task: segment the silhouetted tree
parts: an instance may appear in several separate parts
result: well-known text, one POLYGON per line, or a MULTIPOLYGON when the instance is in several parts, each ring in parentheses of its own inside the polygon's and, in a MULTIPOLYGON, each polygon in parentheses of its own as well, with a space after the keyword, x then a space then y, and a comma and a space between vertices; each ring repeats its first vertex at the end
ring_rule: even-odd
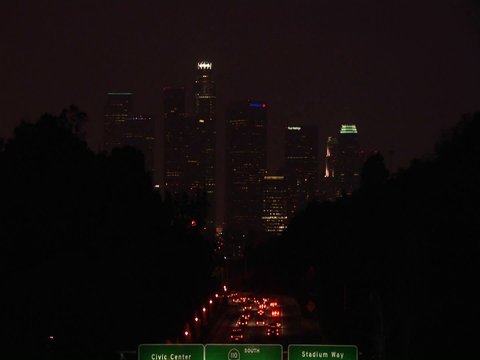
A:
POLYGON ((377 187, 384 184, 387 180, 389 176, 389 172, 386 167, 383 156, 378 151, 376 153, 370 156, 365 162, 361 170, 361 187, 377 187))
POLYGON ((210 245, 196 230, 174 222, 169 208, 153 188, 150 176, 145 170, 142 152, 133 147, 115 148, 110 155, 92 153, 78 130, 87 116, 73 105, 58 116, 43 114, 36 123, 21 123, 0 153, 0 232, 2 236, 0 258, 4 302, 0 322, 3 338, 14 349, 22 348, 27 358, 33 352, 39 358, 57 356, 61 358, 104 358, 120 348, 135 349, 139 343, 156 341, 178 333, 187 317, 212 288, 213 259, 210 245), (153 319, 162 319, 161 327, 153 319), (52 334, 56 341, 48 340, 52 334))
POLYGON ((474 341, 479 298, 474 288, 480 269, 480 249, 477 225, 480 221, 480 147, 477 136, 480 131, 480 112, 466 116, 446 133, 435 148, 435 156, 421 160, 415 159, 408 168, 390 178, 379 153, 367 160, 362 172, 362 187, 351 196, 311 206, 294 218, 281 238, 263 246, 261 254, 276 254, 265 258, 275 271, 275 276, 282 276, 278 283, 292 284, 301 303, 311 300, 318 305, 318 318, 329 342, 357 344, 365 357, 379 359, 450 358, 469 355, 462 349, 461 344, 474 341), (438 339, 442 340, 442 346, 438 347, 438 339))

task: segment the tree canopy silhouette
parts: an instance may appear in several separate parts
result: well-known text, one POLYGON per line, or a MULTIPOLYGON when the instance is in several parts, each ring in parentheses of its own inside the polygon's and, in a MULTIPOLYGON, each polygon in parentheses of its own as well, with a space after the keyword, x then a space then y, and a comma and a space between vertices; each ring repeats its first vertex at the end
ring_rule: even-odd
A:
POLYGON ((89 149, 81 133, 81 124, 87 116, 76 107, 70 107, 57 116, 45 113, 34 123, 22 122, 0 152, 0 232, 1 236, 0 263, 5 294, 1 325, 3 338, 14 350, 20 345, 27 355, 29 349, 41 356, 52 357, 48 336, 55 335, 56 351, 71 358, 100 358, 107 352, 124 348, 135 349, 138 343, 156 341, 179 333, 184 321, 213 288, 212 273, 213 267, 211 246, 196 229, 184 226, 174 219, 175 213, 152 186, 150 175, 145 171, 142 153, 134 147, 115 148, 111 154, 96 154, 89 149), (162 319, 160 328, 155 320, 162 319))
POLYGON ((377 154, 368 159, 362 171, 362 187, 351 195, 332 202, 319 203, 298 214, 282 237, 259 249, 260 254, 276 254, 262 258, 257 267, 258 274, 282 279, 270 284, 290 284, 302 304, 313 302, 320 311, 309 315, 317 317, 327 337, 324 341, 335 343, 355 343, 365 356, 380 359, 458 358, 469 354, 461 345, 474 342, 479 299, 474 285, 480 272, 480 247, 478 231, 480 220, 480 162, 480 147, 477 136, 480 132, 480 112, 467 115, 440 139, 431 158, 412 161, 410 168, 388 177, 381 155, 377 154), (264 274, 261 269, 269 269, 273 274, 264 274), (437 346, 440 338, 443 346, 437 346))
POLYGON ((389 172, 385 165, 384 159, 381 153, 377 152, 370 156, 365 162, 361 170, 361 187, 377 187, 385 183, 389 176, 389 172))

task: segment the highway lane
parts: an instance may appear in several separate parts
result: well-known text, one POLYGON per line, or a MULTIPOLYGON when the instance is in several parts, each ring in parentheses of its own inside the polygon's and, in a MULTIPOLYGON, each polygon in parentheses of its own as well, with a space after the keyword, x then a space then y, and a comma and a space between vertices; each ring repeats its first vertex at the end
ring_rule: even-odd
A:
POLYGON ((231 343, 235 342, 230 337, 232 329, 240 326, 236 323, 242 314, 250 314, 251 316, 246 325, 242 325, 244 332, 244 337, 241 341, 242 343, 261 344, 282 344, 286 352, 289 343, 310 343, 308 344, 322 343, 321 330, 317 322, 303 316, 298 302, 293 297, 276 294, 264 294, 248 292, 239 292, 234 296, 230 294, 228 305, 223 313, 212 327, 209 333, 204 339, 206 343, 231 343), (279 336, 267 335, 267 325, 256 325, 255 320, 261 316, 257 316, 262 299, 269 299, 266 301, 265 316, 266 324, 273 323, 280 323, 279 336), (277 317, 272 316, 272 309, 279 309, 281 314, 277 317), (269 303, 277 301, 277 306, 272 307, 269 303), (250 300, 235 302, 243 298, 251 299, 250 300), (252 300, 252 298, 260 302, 255 304, 252 300))

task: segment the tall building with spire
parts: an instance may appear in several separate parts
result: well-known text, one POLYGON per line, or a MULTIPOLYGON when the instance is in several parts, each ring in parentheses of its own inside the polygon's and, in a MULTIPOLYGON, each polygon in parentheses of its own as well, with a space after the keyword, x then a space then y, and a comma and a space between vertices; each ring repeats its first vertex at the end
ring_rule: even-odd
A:
POLYGON ((216 85, 213 76, 213 62, 201 61, 196 64, 196 72, 194 86, 194 106, 193 123, 195 137, 192 146, 192 161, 198 161, 198 166, 194 175, 194 183, 198 184, 199 189, 206 191, 208 203, 210 204, 207 217, 207 223, 213 227, 215 219, 215 208, 216 202, 215 198, 216 176, 216 136, 217 132, 216 121, 216 85))
POLYGON ((337 164, 338 142, 338 138, 333 136, 328 136, 326 144, 325 155, 325 162, 324 173, 322 178, 320 178, 320 184, 319 188, 320 190, 319 198, 322 200, 333 200, 341 196, 340 188, 337 183, 337 164))
POLYGON ((328 136, 326 145, 325 162, 325 169, 324 176, 327 178, 334 178, 336 173, 336 165, 338 146, 338 142, 337 137, 328 136))

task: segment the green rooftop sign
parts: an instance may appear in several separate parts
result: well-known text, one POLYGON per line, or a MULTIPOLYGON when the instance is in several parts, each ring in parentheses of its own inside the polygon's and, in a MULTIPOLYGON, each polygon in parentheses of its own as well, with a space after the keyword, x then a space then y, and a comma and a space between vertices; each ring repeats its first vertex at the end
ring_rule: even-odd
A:
POLYGON ((340 133, 343 134, 356 134, 357 132, 357 130, 356 125, 341 125, 341 128, 340 133))
POLYGON ((141 344, 138 348, 138 360, 204 360, 204 344, 141 344))
POLYGON ((205 344, 205 360, 282 360, 283 351, 281 344, 209 344, 205 344))
POLYGON ((354 345, 308 345, 292 344, 288 346, 288 360, 321 360, 325 359, 358 360, 358 348, 354 345))

